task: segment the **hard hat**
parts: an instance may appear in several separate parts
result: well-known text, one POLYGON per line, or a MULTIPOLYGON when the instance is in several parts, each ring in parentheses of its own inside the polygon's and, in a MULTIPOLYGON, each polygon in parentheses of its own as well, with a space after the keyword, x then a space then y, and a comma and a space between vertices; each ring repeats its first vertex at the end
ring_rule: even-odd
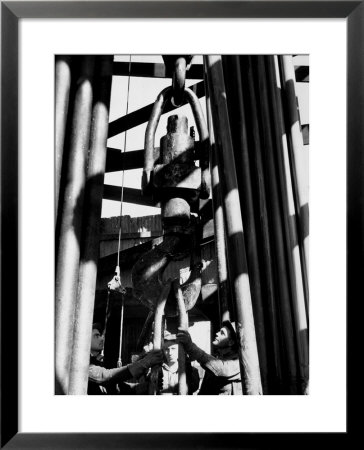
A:
POLYGON ((230 330, 231 336, 236 342, 238 342, 238 338, 236 332, 236 323, 229 320, 226 320, 222 322, 222 327, 225 327, 230 330))
POLYGON ((92 325, 92 330, 96 329, 97 330, 100 332, 101 335, 103 332, 103 325, 102 327, 101 323, 97 322, 94 322, 92 325))

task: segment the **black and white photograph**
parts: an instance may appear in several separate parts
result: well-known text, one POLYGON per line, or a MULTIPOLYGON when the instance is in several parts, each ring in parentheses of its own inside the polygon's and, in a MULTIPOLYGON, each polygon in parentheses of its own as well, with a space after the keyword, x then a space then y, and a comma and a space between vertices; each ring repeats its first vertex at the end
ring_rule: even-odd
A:
POLYGON ((240 55, 55 55, 55 395, 309 395, 309 54, 240 55))
POLYGON ((356 383, 352 378, 355 349, 349 312, 360 304, 364 266, 363 225, 363 86, 364 1, 319 0, 265 1, 236 0, 34 1, 0 0, 1 79, 0 236, 0 448, 160 449, 301 448, 328 446, 353 447, 355 431, 350 405, 356 383))

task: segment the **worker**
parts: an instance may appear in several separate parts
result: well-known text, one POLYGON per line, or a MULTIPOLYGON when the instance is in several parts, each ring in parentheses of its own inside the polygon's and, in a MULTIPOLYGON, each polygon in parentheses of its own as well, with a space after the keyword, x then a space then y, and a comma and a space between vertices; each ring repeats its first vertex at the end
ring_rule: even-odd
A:
POLYGON ((180 329, 177 334, 177 341, 183 345, 186 352, 192 360, 196 360, 205 370, 205 374, 198 395, 242 395, 242 389, 239 360, 237 351, 238 351, 237 337, 235 328, 235 324, 229 321, 224 321, 221 328, 216 334, 212 344, 216 353, 216 357, 205 352, 192 342, 191 336, 187 331, 180 329))
POLYGON ((114 384, 123 382, 132 378, 139 378, 151 367, 162 363, 163 359, 163 352, 160 350, 153 350, 148 353, 142 358, 131 364, 118 368, 107 369, 103 367, 102 352, 104 345, 104 336, 102 333, 102 328, 100 324, 94 323, 92 326, 92 333, 90 355, 90 362, 88 380, 88 395, 100 395, 108 393, 108 388, 114 384))
MULTIPOLYGON (((164 340, 163 349, 165 357, 165 362, 163 363, 161 372, 162 380, 160 392, 161 395, 178 395, 178 355, 179 347, 175 335, 166 330, 164 333, 164 340)), ((188 388, 188 394, 191 395, 198 389, 200 378, 199 380, 198 370, 194 367, 192 367, 190 361, 186 359, 186 377, 188 388)))

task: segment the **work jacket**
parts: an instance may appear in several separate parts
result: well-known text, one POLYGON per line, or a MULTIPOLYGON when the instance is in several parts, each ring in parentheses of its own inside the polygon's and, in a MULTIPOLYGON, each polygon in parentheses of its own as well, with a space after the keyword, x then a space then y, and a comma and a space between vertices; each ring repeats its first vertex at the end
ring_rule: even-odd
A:
MULTIPOLYGON (((164 363, 163 362, 162 369, 162 387, 160 391, 160 395, 178 395, 179 382, 178 381, 178 362, 171 367, 164 363)), ((186 361, 186 378, 188 389, 188 395, 192 395, 198 388, 199 384, 199 379, 198 370, 194 367, 192 367, 189 361, 186 361)))
POLYGON ((189 353, 190 358, 198 361, 205 370, 205 374, 198 395, 242 395, 242 389, 239 360, 236 352, 230 351, 217 357, 208 354, 194 344, 193 343, 189 353))
POLYGON ((122 382, 131 378, 132 376, 128 366, 122 367, 121 370, 119 368, 107 369, 103 366, 103 360, 98 356, 94 356, 90 355, 90 361, 88 383, 88 388, 87 395, 100 395, 120 393, 125 394, 131 394, 132 392, 123 391, 129 388, 122 382), (116 384, 119 383, 118 389, 117 391, 116 384), (122 388, 122 392, 120 392, 120 385, 122 388))

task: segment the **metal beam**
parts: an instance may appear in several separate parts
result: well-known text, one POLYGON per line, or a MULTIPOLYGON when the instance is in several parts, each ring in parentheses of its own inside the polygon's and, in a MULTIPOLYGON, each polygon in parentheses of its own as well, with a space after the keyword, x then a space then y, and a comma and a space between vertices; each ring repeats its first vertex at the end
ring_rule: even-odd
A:
MULTIPOLYGON (((157 207, 158 204, 155 202, 151 196, 146 196, 142 195, 141 190, 139 189, 124 187, 123 198, 123 202, 129 203, 133 203, 146 206, 150 206, 157 207)), ((107 200, 111 200, 120 202, 121 198, 121 187, 112 185, 105 184, 104 187, 103 199, 107 200)))
MULTIPOLYGON (((144 150, 139 150, 124 152, 118 149, 107 147, 106 171, 107 173, 112 172, 126 170, 131 170, 143 167, 144 161, 144 150)), ((155 149, 158 150, 158 148, 155 149)))
MULTIPOLYGON (((120 240, 140 239, 144 239, 149 238, 158 237, 162 235, 162 230, 158 231, 146 231, 142 232, 126 233, 121 233, 120 236, 120 240)), ((119 240, 119 234, 117 233, 113 233, 111 234, 107 234, 101 235, 100 240, 101 241, 119 240)))
MULTIPOLYGON (((150 63, 132 62, 131 67, 130 76, 137 77, 164 78, 171 78, 171 76, 166 69, 164 63, 150 63)), ((114 62, 113 69, 113 76, 129 76, 129 62, 114 62)), ((203 68, 202 64, 196 64, 191 66, 189 70, 186 73, 186 79, 203 79, 203 68)))

